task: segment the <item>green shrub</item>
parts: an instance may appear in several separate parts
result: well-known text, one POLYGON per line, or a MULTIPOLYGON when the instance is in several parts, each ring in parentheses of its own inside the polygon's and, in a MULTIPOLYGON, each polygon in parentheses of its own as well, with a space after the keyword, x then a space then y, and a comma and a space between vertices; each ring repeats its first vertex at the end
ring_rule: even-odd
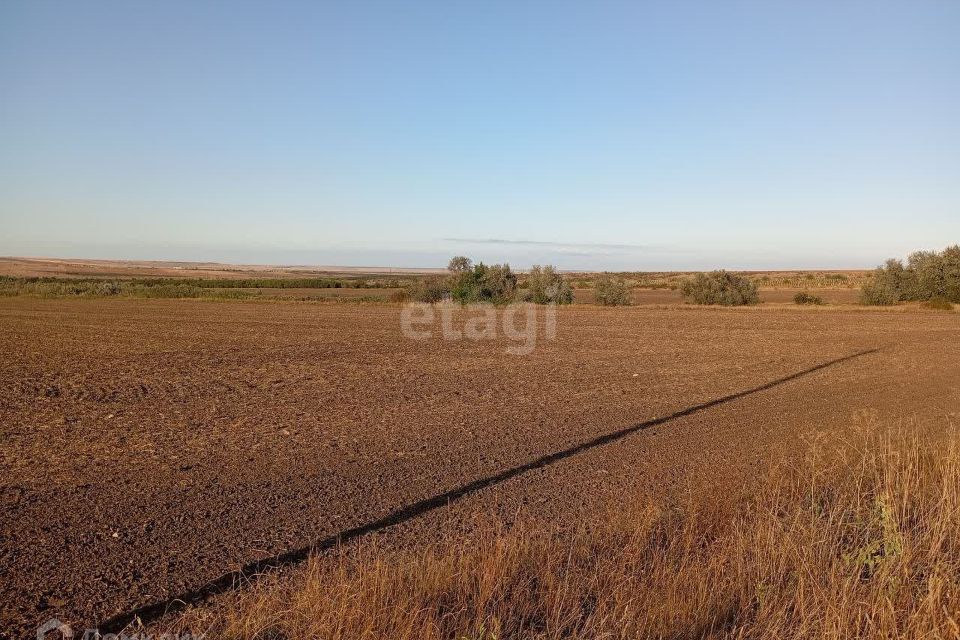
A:
POLYGON ((609 275, 602 275, 596 279, 594 287, 595 289, 595 297, 597 304, 605 306, 624 306, 630 304, 630 290, 625 281, 621 278, 615 278, 609 275))
POLYGON ((480 303, 507 304, 514 301, 517 288, 517 277, 511 270, 508 264, 495 264, 490 266, 480 263, 475 265, 469 270, 452 271, 450 278, 450 292, 453 299, 461 304, 480 303))
POLYGON ((138 285, 124 286, 123 293, 130 296, 149 298, 195 298, 200 297, 203 293, 203 289, 192 285, 182 284, 163 284, 154 286, 138 285))
POLYGON ((953 304, 944 298, 938 297, 921 303, 921 307, 931 310, 949 311, 953 310, 953 304))
POLYGON ((486 268, 480 279, 482 284, 481 291, 481 298, 476 301, 483 302, 489 301, 498 304, 507 304, 514 301, 517 288, 517 277, 511 270, 509 264, 495 264, 486 268))
POLYGON ((479 301, 482 294, 482 278, 487 268, 482 263, 477 265, 475 269, 464 271, 453 271, 448 279, 451 297, 462 304, 466 304, 479 301))
POLYGON ((246 300, 260 297, 260 293, 234 289, 229 289, 212 292, 208 292, 204 290, 199 290, 197 296, 181 296, 184 297, 200 297, 221 299, 228 300, 246 300))
POLYGON ((446 278, 438 277, 431 277, 417 280, 408 290, 409 298, 418 302, 431 303, 435 303, 451 297, 451 288, 450 283, 446 278))
POLYGON ((116 296, 122 294, 122 285, 118 282, 114 281, 98 282, 93 288, 92 294, 99 296, 116 296))
POLYGON ((794 297, 794 303, 798 305, 823 305, 824 303, 821 297, 812 294, 806 291, 798 292, 794 297))
POLYGON ((527 292, 528 301, 538 304, 570 304, 573 300, 573 291, 562 275, 551 265, 540 266, 534 265, 527 277, 527 292))
POLYGON ((960 303, 960 245, 954 245, 947 248, 941 253, 942 271, 944 281, 943 285, 944 297, 949 301, 956 303, 960 303))
POLYGON ((899 289, 887 280, 875 276, 874 281, 866 284, 861 288, 860 299, 860 303, 865 305, 880 306, 886 306, 896 304, 900 299, 900 294, 899 289))
POLYGON ((735 306, 759 303, 759 294, 756 284, 744 277, 721 270, 708 273, 699 273, 692 279, 684 282, 681 289, 683 296, 695 304, 735 306))
POLYGON ((876 269, 870 282, 863 287, 860 300, 865 304, 893 304, 902 300, 929 301, 938 298, 954 303, 960 303, 960 244, 945 248, 942 252, 930 251, 919 251, 909 255, 906 267, 900 260, 892 259, 887 261, 885 265, 876 269))

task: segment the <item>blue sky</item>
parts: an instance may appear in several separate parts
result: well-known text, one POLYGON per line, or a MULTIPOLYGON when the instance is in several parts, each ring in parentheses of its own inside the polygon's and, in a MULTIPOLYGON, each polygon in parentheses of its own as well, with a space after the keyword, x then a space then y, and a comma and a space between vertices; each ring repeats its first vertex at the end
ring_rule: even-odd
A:
POLYGON ((886 257, 960 241, 960 2, 682 2, 459 2, 56 2, 4 0, 0 13, 0 254, 116 258, 215 260, 251 263, 440 266, 456 252, 520 267, 549 261, 563 268, 642 269, 871 267, 886 257))

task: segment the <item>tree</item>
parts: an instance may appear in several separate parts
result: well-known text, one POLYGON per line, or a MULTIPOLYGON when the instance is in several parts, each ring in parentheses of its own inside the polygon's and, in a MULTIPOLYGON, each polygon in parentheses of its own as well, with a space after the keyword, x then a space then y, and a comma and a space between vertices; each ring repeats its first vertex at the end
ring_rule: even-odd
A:
POLYGON ((906 267, 900 260, 891 259, 875 270, 871 281, 864 285, 861 291, 861 303, 866 304, 894 304, 902 300, 919 301, 927 301, 935 299, 943 299, 960 304, 960 245, 953 245, 940 252, 934 251, 918 251, 910 254, 906 267))
POLYGON ((455 273, 462 273, 471 271, 473 268, 473 264, 470 258, 463 256, 455 256, 448 262, 448 271, 455 273))
POLYGON ((960 303, 960 245, 954 245, 945 249, 942 253, 942 269, 944 281, 943 289, 946 299, 954 303, 960 303))
POLYGON ((497 264, 488 266, 482 263, 473 266, 472 270, 465 270, 455 271, 451 269, 450 288, 453 299, 463 304, 482 302, 490 302, 496 304, 506 304, 513 301, 516 289, 517 277, 511 270, 508 264, 501 265, 497 264))

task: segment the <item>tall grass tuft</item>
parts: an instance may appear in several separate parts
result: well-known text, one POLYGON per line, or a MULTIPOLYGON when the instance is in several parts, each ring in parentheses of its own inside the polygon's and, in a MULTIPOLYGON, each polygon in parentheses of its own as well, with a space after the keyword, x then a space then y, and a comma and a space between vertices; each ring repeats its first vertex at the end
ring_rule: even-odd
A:
POLYGON ((921 303, 921 307, 928 310, 947 311, 952 311, 954 307, 952 303, 947 300, 938 297, 921 303))

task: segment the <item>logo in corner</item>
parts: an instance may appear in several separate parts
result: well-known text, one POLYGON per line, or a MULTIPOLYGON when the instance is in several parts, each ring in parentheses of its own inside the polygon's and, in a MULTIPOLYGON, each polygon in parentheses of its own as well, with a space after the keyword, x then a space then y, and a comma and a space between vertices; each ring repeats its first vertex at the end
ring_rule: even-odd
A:
POLYGON ((37 640, 71 640, 74 636, 72 628, 67 624, 62 622, 56 618, 52 618, 39 627, 36 634, 37 640), (48 634, 53 631, 59 632, 59 638, 56 636, 50 636, 48 639, 48 634))

